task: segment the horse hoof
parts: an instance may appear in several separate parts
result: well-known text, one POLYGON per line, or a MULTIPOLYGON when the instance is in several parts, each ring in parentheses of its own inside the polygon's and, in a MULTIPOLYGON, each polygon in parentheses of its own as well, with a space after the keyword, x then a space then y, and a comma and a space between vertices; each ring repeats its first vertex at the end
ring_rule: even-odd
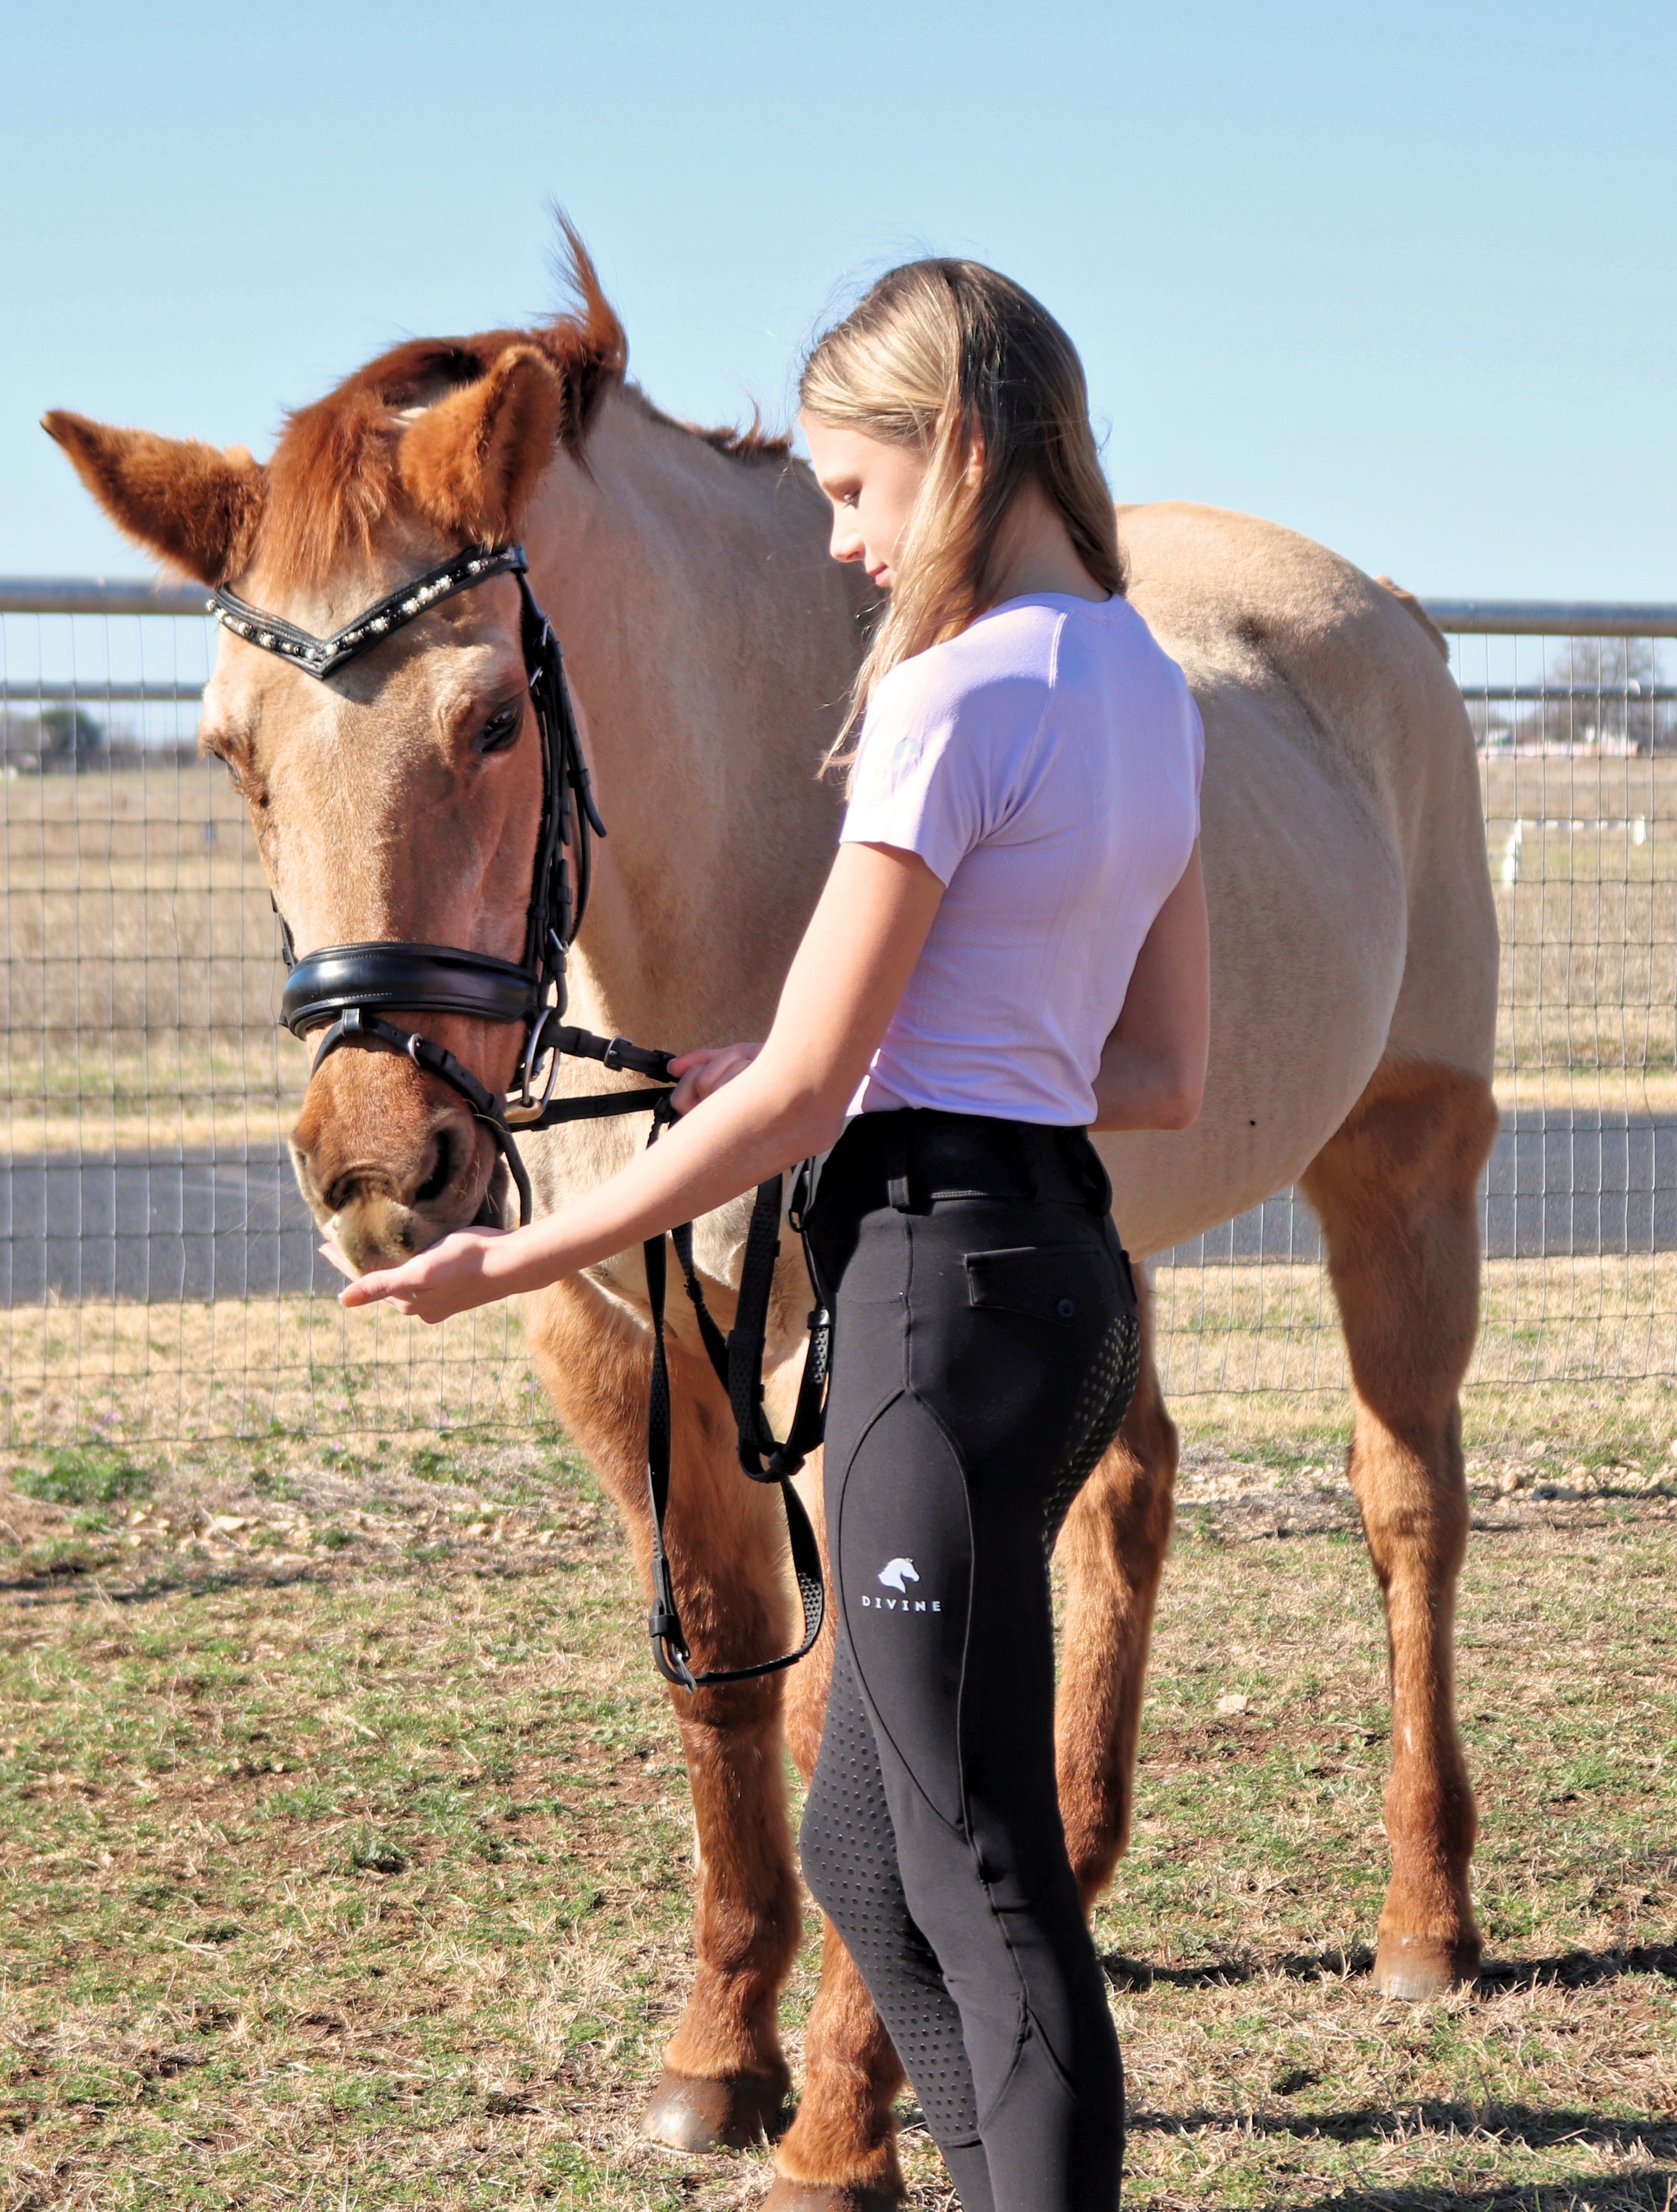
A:
POLYGON ((762 2212, 903 2212, 903 2198, 872 2188, 839 2186, 801 2183, 778 2177, 763 2203, 762 2212))
POLYGON ((1476 1937, 1455 1945, 1423 1938, 1388 1938, 1380 1943, 1372 1973, 1375 1989, 1382 1996, 1403 2001, 1421 2002, 1435 1998, 1477 1978, 1481 1949, 1476 1937))
POLYGON ((770 2077, 744 2075, 711 2080, 682 2076, 664 2069, 641 2129, 646 2137, 663 2147, 695 2154, 722 2148, 743 2148, 777 2139, 789 2120, 785 2084, 770 2077))

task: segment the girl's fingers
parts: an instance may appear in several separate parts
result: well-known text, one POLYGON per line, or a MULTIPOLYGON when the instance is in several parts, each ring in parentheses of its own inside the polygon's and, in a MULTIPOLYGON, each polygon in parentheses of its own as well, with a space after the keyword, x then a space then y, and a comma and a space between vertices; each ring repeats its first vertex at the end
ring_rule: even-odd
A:
POLYGON ((686 1113, 738 1075, 755 1059, 760 1048, 755 1044, 732 1046, 687 1054, 670 1065, 674 1074, 685 1064, 686 1071, 677 1083, 671 1102, 677 1113, 686 1113))
POLYGON ((370 1273, 350 1281, 338 1295, 340 1304, 348 1308, 358 1307, 397 1296, 392 1278, 389 1274, 370 1273))

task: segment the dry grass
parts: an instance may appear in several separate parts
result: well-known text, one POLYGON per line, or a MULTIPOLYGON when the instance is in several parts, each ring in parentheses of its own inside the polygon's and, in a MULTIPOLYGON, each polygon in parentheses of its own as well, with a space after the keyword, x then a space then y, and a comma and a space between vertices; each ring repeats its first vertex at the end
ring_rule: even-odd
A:
POLYGON ((6 1100, 8 1151, 84 1151, 275 1142, 292 1117, 303 1066, 301 1048, 275 1035, 280 981, 276 922, 242 805, 217 765, 169 765, 145 769, 0 781, 0 860, 4 860, 3 954, 0 958, 0 1086, 6 1100))
MULTIPOLYGON (((585 1476, 550 1443, 508 1447, 232 1453, 117 1481, 109 1458, 58 1462, 61 1492, 83 1474, 120 1494, 94 1509, 0 1493, 15 1560, 0 1611, 0 2045, 6 2059, 0 2202, 11 2212, 248 2208, 726 2208, 754 2203, 768 2179, 762 2154, 678 2160, 640 2145, 636 2119, 689 1978, 686 1796, 668 1712, 643 1652, 617 1531, 585 1476)), ((1677 1561, 1673 1497, 1480 1500, 1461 1611, 1461 1709, 1485 1816, 1476 1877, 1492 1970, 1479 1988, 1422 2008, 1382 2002, 1365 1972, 1384 1869, 1379 1806, 1387 1726, 1378 1607, 1342 1492, 1318 1474, 1289 1479, 1200 1449, 1191 1468, 1157 1627, 1133 1850, 1097 1921, 1130 2072, 1130 2201, 1161 2207, 1393 2212, 1668 2207, 1677 2164, 1677 1632, 1658 1604, 1677 1561)), ((915 2205, 948 2205, 939 2163, 908 2109, 915 2205)), ((807 1948, 785 2008, 793 2040, 811 1989, 807 1948)))
MULTIPOLYGON (((167 768, 0 782, 0 844, 6 866, 0 985, 8 1148, 15 1153, 272 1145, 290 1124, 302 1070, 301 1049, 272 1029, 279 981, 272 916, 240 804, 216 768, 167 768)), ((1497 890, 1506 944, 1498 1086, 1504 1105, 1637 1115, 1677 1109, 1677 759, 1492 759, 1483 770, 1493 854, 1515 820, 1647 820, 1644 845, 1616 832, 1529 832, 1519 884, 1497 890)), ((277 1423, 326 1429, 441 1425, 527 1406, 492 1336, 475 1364, 470 1351, 415 1352, 409 1333, 343 1338, 330 1310, 287 1300, 216 1309, 89 1306, 7 1315, 3 1434, 73 1437, 102 1423, 131 1436, 193 1436, 277 1423)), ((1468 1395, 1468 1424, 1483 1441, 1536 1428, 1584 1450, 1643 1449, 1672 1424, 1677 1332, 1670 1259, 1637 1256, 1492 1262, 1486 1275, 1486 1328, 1468 1395)), ((1327 1287, 1316 1268, 1266 1265, 1162 1274, 1164 1370, 1192 1434, 1214 1426, 1257 1444, 1332 1440, 1345 1429, 1342 1348, 1327 1287)))
MULTIPOLYGON (((10 1151, 81 1150, 276 1142, 292 1117, 303 1070, 301 1051, 273 1031, 279 983, 275 925, 241 805, 216 767, 167 764, 147 770, 0 781, 0 849, 5 870, 0 1012, 10 1151)), ((1496 891, 1504 947, 1498 1061, 1504 1102, 1591 1104, 1590 1077, 1607 1079, 1601 1103, 1641 1113, 1667 1104, 1677 1073, 1677 759, 1492 759, 1482 773, 1495 872, 1514 821, 1646 821, 1644 845, 1618 831, 1528 830, 1519 883, 1496 891)))
MULTIPOLYGON (((294 1297, 157 1305, 94 1301, 0 1310, 0 1443, 61 1441, 87 1435, 159 1443, 280 1433, 306 1437, 436 1430, 489 1422, 517 1427, 540 1417, 513 1306, 483 1310, 431 1331, 379 1310, 348 1316, 329 1298, 294 1297)), ((1500 1454, 1522 1437, 1565 1455, 1662 1456, 1677 1432, 1677 1254, 1487 1263, 1483 1334, 1463 1402, 1469 1449, 1500 1454)), ((1174 1413, 1188 1440, 1216 1435, 1236 1450, 1335 1449, 1350 1433, 1344 1351, 1330 1289, 1316 1266, 1256 1263, 1158 1272, 1159 1359, 1174 1413)))
MULTIPOLYGON (((1501 1450, 1521 1438, 1589 1453, 1663 1454, 1677 1429, 1677 1254, 1488 1261, 1485 1268, 1481 1338, 1464 1395, 1464 1428, 1470 1449, 1501 1450)), ((1175 1416, 1188 1436, 1221 1435, 1236 1448, 1257 1448, 1285 1437, 1341 1441, 1349 1434, 1346 1363, 1332 1291, 1320 1267, 1267 1262, 1157 1271, 1160 1368, 1175 1416)))
POLYGON ((186 1443, 216 1437, 306 1436, 439 1430, 496 1420, 525 1426, 540 1413, 522 1350, 518 1310, 511 1304, 481 1310, 432 1329, 379 1310, 349 1316, 331 1299, 301 1297, 149 1305, 108 1300, 0 1310, 0 1352, 5 1380, 0 1444, 89 1437, 186 1443))
POLYGON ((1677 1058, 1677 758, 1612 757, 1492 758, 1482 769, 1487 833, 1503 946, 1498 1065, 1506 1074, 1595 1070, 1669 1072, 1677 1058), (1515 823, 1525 823, 1517 884, 1502 883, 1502 863, 1515 823), (1638 845, 1628 830, 1569 826, 1637 821, 1645 823, 1645 842, 1638 845))

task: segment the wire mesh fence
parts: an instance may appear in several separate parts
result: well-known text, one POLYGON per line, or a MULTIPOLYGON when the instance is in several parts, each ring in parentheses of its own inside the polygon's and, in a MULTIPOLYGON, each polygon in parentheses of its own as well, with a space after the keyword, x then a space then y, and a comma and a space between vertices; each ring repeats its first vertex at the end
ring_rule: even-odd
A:
MULTIPOLYGON (((276 1026, 280 976, 276 928, 240 801, 193 739, 214 635, 199 593, 82 582, 0 586, 0 985, 4 1124, 0 1163, 0 1445, 20 1446, 94 1436, 167 1441, 288 1429, 315 1436, 529 1422, 538 1412, 510 1313, 497 1308, 425 1332, 383 1313, 344 1316, 294 1185, 283 1142, 305 1079, 303 1049, 276 1026)), ((1677 609, 1435 605, 1479 743, 1491 865, 1504 945, 1496 1068, 1504 1126, 1484 1186, 1485 1319, 1467 1399, 1480 1427, 1541 1419, 1577 1431, 1662 1418, 1677 1374, 1677 609)), ((1343 1405, 1344 1357, 1309 1208, 1291 1191, 1161 1260, 1156 1275, 1165 1387, 1180 1404, 1303 1433, 1315 1409, 1343 1405)))
POLYGON ((276 924, 242 806, 218 763, 199 760, 193 732, 215 641, 202 593, 54 583, 0 586, 0 1021, 4 1127, 0 1143, 0 1442, 12 1445, 101 1435, 163 1441, 288 1428, 315 1435, 529 1420, 537 1407, 505 1308, 421 1332, 380 1314, 370 1329, 338 1310, 284 1150, 306 1077, 303 1048, 276 1025, 281 976, 276 924))

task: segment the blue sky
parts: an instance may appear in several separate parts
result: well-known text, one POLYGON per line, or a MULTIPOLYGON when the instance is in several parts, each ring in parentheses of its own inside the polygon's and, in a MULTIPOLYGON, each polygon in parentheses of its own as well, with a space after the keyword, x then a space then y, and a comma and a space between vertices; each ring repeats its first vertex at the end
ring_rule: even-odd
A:
POLYGON ((1677 599, 1677 9, 1652 5, 1283 0, 1091 6, 1079 0, 856 6, 459 4, 122 5, 0 6, 8 113, 0 142, 0 574, 139 573, 144 563, 102 523, 35 423, 50 404, 265 451, 280 416, 399 336, 523 320, 551 306, 554 203, 580 222, 629 328, 633 372, 661 405, 707 422, 784 412, 800 345, 835 301, 881 266, 922 250, 971 252, 1006 268, 1047 301, 1082 347, 1115 490, 1122 498, 1189 497, 1267 514, 1431 593, 1677 599))

